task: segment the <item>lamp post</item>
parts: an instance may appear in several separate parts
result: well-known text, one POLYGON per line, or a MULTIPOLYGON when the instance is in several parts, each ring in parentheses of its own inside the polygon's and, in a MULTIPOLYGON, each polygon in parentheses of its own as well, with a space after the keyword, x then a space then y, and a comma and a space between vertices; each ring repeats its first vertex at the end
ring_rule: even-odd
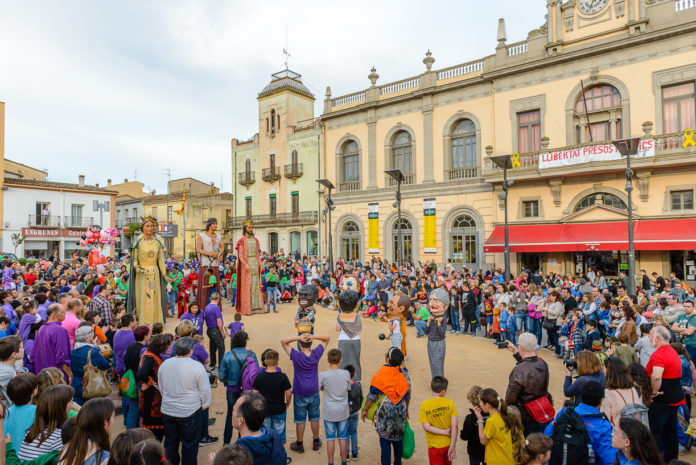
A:
POLYGON ((323 178, 321 179, 317 179, 317 182, 322 186, 328 189, 328 195, 325 200, 327 205, 325 210, 328 214, 328 251, 330 266, 330 270, 333 275, 334 270, 333 249, 332 232, 331 215, 331 211, 335 209, 334 203, 331 198, 331 190, 336 187, 327 179, 323 178))
POLYGON ((611 141, 615 148, 620 152, 621 156, 626 158, 627 165, 625 174, 626 178, 626 182, 625 189, 627 193, 628 206, 628 266, 629 290, 631 295, 636 292, 635 271, 635 257, 634 238, 633 225, 632 202, 632 177, 633 173, 631 169, 630 161, 632 156, 637 154, 640 140, 639 138, 631 138, 611 141))
POLYGON ((508 192, 509 188, 513 183, 513 181, 508 181, 507 176, 507 170, 512 167, 512 160, 511 155, 500 155, 489 157, 491 160, 498 168, 503 170, 503 192, 501 196, 504 201, 504 259, 505 265, 504 276, 507 283, 510 279, 510 255, 509 238, 508 215, 508 192))
POLYGON ((400 169, 389 169, 384 172, 397 182, 396 200, 393 205, 393 207, 397 207, 397 239, 398 243, 397 252, 397 265, 404 262, 403 249, 403 245, 401 227, 401 194, 400 189, 401 183, 406 179, 400 169))

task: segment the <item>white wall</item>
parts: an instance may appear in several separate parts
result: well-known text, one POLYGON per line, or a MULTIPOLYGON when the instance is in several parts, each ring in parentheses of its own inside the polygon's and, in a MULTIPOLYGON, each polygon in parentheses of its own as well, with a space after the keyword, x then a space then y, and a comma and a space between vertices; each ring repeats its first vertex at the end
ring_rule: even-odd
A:
MULTIPOLYGON (((60 191, 13 187, 8 186, 3 197, 4 218, 3 245, 4 251, 14 253, 14 248, 11 237, 15 233, 21 233, 22 229, 29 226, 29 215, 36 215, 36 202, 45 202, 49 203, 50 216, 60 216, 61 225, 65 218, 71 216, 71 208, 73 204, 82 205, 82 217, 92 217, 94 224, 98 224, 103 228, 111 228, 110 212, 103 211, 103 219, 100 224, 100 212, 93 209, 93 200, 101 202, 111 201, 111 196, 107 194, 101 195, 94 193, 62 192, 60 191)), ((76 243, 76 238, 53 238, 51 239, 60 242, 60 253, 63 258, 64 243, 76 243)), ((17 255, 21 257, 25 252, 22 244, 17 249, 17 255)), ((42 240, 38 237, 28 239, 42 240)), ((110 208, 116 207, 111 203, 110 208)))

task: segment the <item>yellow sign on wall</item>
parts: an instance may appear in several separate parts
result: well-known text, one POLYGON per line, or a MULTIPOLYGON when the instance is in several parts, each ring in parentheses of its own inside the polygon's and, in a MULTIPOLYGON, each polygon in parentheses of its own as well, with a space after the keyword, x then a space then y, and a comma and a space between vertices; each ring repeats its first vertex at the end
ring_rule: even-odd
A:
POLYGON ((379 245, 379 206, 377 203, 368 204, 368 253, 373 254, 377 254, 380 252, 379 245))
POLYGON ((437 253, 436 238, 436 200, 432 198, 430 199, 424 199, 424 253, 437 253))

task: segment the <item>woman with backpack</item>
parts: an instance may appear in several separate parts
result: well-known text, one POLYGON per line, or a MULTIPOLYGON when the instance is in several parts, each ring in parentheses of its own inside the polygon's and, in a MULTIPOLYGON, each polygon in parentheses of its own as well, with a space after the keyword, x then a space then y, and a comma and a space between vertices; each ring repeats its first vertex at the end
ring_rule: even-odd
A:
MULTIPOLYGON (((620 359, 613 357, 606 359, 606 386, 605 395, 600 410, 604 413, 615 428, 618 426, 622 410, 626 405, 633 404, 638 404, 642 407, 640 396, 626 367, 620 359)), ((647 416, 647 408, 645 412, 647 416)))
POLYGON ((232 438, 232 413, 235 404, 244 389, 251 389, 254 387, 243 386, 243 381, 249 382, 253 383, 255 376, 258 372, 259 368, 257 355, 252 351, 246 349, 249 337, 247 332, 243 331, 239 331, 231 338, 232 349, 223 356, 219 369, 219 379, 226 387, 227 412, 223 436, 223 445, 229 445, 232 438))

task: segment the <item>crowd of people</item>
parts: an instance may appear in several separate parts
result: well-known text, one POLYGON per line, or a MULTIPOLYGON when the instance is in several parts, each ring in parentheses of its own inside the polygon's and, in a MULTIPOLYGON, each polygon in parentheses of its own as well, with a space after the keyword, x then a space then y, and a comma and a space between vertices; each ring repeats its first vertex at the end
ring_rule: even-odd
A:
POLYGON ((635 290, 624 273, 612 280, 597 271, 570 277, 527 270, 507 280, 501 270, 471 271, 432 262, 396 265, 375 257, 367 263, 339 259, 334 263, 284 253, 262 254, 261 290, 266 312, 278 311, 277 303, 296 302, 300 307, 295 319, 299 335, 279 341, 292 364, 292 373, 283 373, 278 366, 282 352, 250 342, 247 316, 235 314, 232 321, 224 321, 222 303, 237 300, 236 258, 229 254, 209 279, 200 280, 197 261, 167 260, 167 312, 180 320, 167 332, 163 324, 143 325, 126 307, 129 283, 127 254, 93 268, 78 259, 71 263, 3 261, 0 319, 0 396, 6 454, 3 462, 73 465, 171 463, 196 464, 200 448, 219 443, 209 432, 212 387, 223 385, 227 404, 222 447, 209 457, 212 465, 290 463, 286 450, 287 410, 292 405, 295 438, 287 447, 303 454, 306 423, 310 424, 312 450, 326 449, 328 464, 359 459, 358 430, 361 421, 371 420, 378 434, 382 465, 398 464, 413 453, 414 433, 408 422, 412 389, 426 390, 425 386, 413 386, 406 364, 408 326, 413 326, 416 338, 427 338, 431 397, 420 404, 418 419, 426 439, 430 464, 450 464, 457 458, 458 431, 471 464, 554 464, 564 454, 574 459, 563 463, 634 464, 678 463, 678 454, 692 447, 691 396, 696 386, 696 324, 693 290, 673 275, 666 278, 643 270, 635 290), (454 400, 449 398, 445 361, 447 337, 481 336, 512 352, 516 362, 504 393, 474 385, 468 392, 469 410, 460 424, 454 400), (363 386, 359 336, 363 319, 384 321, 383 339, 390 341, 383 365, 363 386), (338 348, 328 349, 332 336, 314 334, 314 318, 323 318, 335 310, 338 348), (566 372, 563 390, 567 401, 553 400, 548 388, 551 362, 566 372), (124 430, 111 441, 115 415, 121 415, 124 430), (197 298, 201 281, 207 297, 203 304, 197 298), (319 316, 312 306, 314 302, 328 310, 319 316), (324 356, 330 369, 318 371, 324 356))

